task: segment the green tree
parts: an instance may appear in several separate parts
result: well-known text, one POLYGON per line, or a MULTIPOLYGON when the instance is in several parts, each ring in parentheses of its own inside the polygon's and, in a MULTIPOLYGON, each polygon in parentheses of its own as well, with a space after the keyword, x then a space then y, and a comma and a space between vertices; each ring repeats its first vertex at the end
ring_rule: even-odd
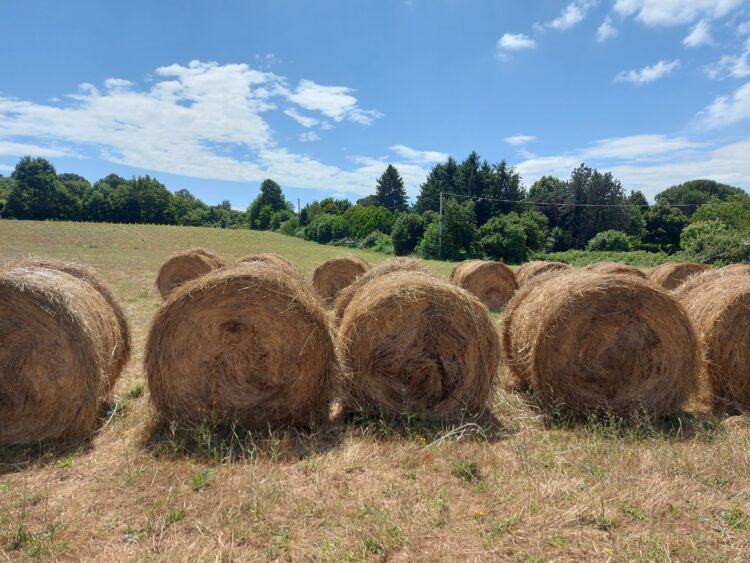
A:
POLYGON ((456 177, 458 166, 455 160, 450 156, 446 162, 437 165, 429 172, 425 181, 420 187, 420 192, 417 197, 415 209, 418 213, 423 213, 428 210, 439 211, 439 196, 440 192, 457 193, 456 188, 456 177))
POLYGON ((613 230, 607 230, 596 234, 587 244, 586 250, 591 251, 631 251, 631 245, 627 234, 621 231, 613 230))
POLYGON ((370 206, 366 207, 355 205, 347 210, 343 217, 348 227, 349 235, 353 238, 358 239, 362 239, 372 232, 379 231, 385 234, 390 234, 394 223, 394 215, 387 208, 380 206, 370 206))
POLYGON ((442 227, 442 245, 440 245, 440 233, 437 222, 433 222, 426 228, 425 233, 417 248, 417 253, 425 258, 458 259, 474 253, 474 240, 476 232, 476 219, 474 211, 474 204, 471 200, 460 204, 452 198, 445 202, 442 227))
POLYGON ((691 260, 718 265, 729 263, 746 261, 750 260, 750 238, 747 233, 740 233, 718 220, 710 220, 692 223, 683 230, 681 237, 681 244, 685 257, 691 260))
POLYGON ((403 181, 398 171, 393 165, 389 164, 386 169, 376 182, 376 197, 379 205, 391 210, 405 211, 408 207, 407 196, 403 181))
POLYGON ((259 229, 258 222, 261 210, 265 206, 269 206, 272 212, 280 211, 286 209, 292 210, 291 204, 287 202, 278 183, 270 179, 266 179, 261 183, 259 195, 253 201, 248 208, 248 220, 250 228, 259 229))
POLYGON ((379 200, 377 195, 368 195, 356 201, 356 205, 367 206, 371 206, 380 205, 379 200))
POLYGON ((683 213, 689 217, 701 206, 714 199, 722 201, 733 195, 746 195, 744 191, 739 188, 705 179, 693 180, 671 187, 656 195, 655 199, 657 203, 661 203, 680 206, 683 213))
POLYGON ((21 159, 17 164, 11 176, 13 184, 5 206, 8 214, 19 219, 31 219, 40 220, 54 218, 67 218, 68 209, 61 209, 61 205, 70 206, 70 197, 62 183, 58 178, 54 166, 44 158, 32 158, 27 156, 21 159))
POLYGON ((528 255, 527 236, 521 219, 517 213, 512 212, 507 214, 497 215, 493 217, 479 229, 477 235, 483 252, 492 259, 501 260, 511 263, 520 263, 526 260, 528 255))
POLYGON ((424 234, 426 223, 422 216, 412 213, 403 213, 396 216, 391 233, 395 255, 400 256, 410 255, 415 249, 420 240, 424 234))
POLYGON ((663 251, 669 253, 674 253, 680 248, 680 238, 682 231, 687 225, 689 221, 688 217, 678 208, 672 207, 662 199, 644 213, 646 235, 645 233, 644 239, 649 244, 656 245, 663 251))
POLYGON ((341 215, 324 214, 316 217, 305 229, 305 238, 324 244, 348 236, 348 231, 346 223, 341 215))
POLYGON ((743 231, 750 232, 750 196, 738 193, 730 195, 724 200, 716 198, 698 208, 690 219, 691 223, 703 221, 717 220, 721 221, 730 228, 743 231))

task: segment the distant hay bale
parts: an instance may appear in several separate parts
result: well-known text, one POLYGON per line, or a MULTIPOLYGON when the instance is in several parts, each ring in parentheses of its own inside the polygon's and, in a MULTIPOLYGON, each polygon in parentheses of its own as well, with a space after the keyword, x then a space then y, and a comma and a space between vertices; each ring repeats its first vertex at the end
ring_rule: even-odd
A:
POLYGON ((198 278, 212 271, 225 265, 224 260, 218 256, 203 248, 194 248, 174 254, 167 258, 160 268, 156 280, 156 285, 162 297, 166 298, 175 288, 187 282, 198 278))
POLYGON ((309 286, 261 261, 239 267, 216 270, 173 293, 157 313, 149 332, 144 363, 152 401, 162 419, 190 418, 217 421, 236 421, 248 428, 264 428, 269 425, 306 424, 327 419, 336 366, 334 344, 325 312, 309 286))
POLYGON ((332 303, 335 299, 340 291, 352 283, 356 278, 369 271, 370 267, 367 261, 359 257, 350 255, 333 257, 317 267, 313 274, 313 284, 315 288, 326 303, 332 303))
POLYGON ((518 284, 512 270, 500 262, 480 260, 467 260, 458 264, 453 270, 450 277, 450 281, 472 293, 492 311, 498 311, 504 307, 518 288, 518 284))
POLYGON ((237 260, 237 264, 245 264, 257 262, 262 262, 267 264, 273 268, 292 276, 299 278, 304 278, 302 273, 295 264, 281 255, 270 253, 259 253, 245 256, 237 260))
POLYGON ((578 271, 557 277, 549 277, 542 283, 532 284, 518 291, 505 310, 502 328, 503 354, 506 366, 503 381, 506 387, 531 390, 542 404, 563 406, 574 411, 605 408, 622 414, 641 407, 657 415, 677 412, 696 388, 699 365, 697 338, 685 311, 670 295, 638 277, 578 271))
POLYGON ((523 264, 515 271, 515 276, 519 287, 523 286, 530 280, 544 273, 552 271, 568 271, 573 269, 573 267, 566 263, 551 261, 531 261, 523 264))
POLYGON ((648 275, 649 279, 666 290, 674 290, 684 283, 687 279, 697 274, 708 270, 708 266, 698 263, 683 262, 681 263, 667 263, 659 265, 650 271, 648 275))
POLYGON ((365 285, 375 279, 387 274, 398 271, 407 271, 422 272, 426 274, 432 273, 422 260, 405 257, 396 257, 388 260, 374 267, 367 272, 356 278, 356 280, 340 291, 334 305, 334 318, 339 322, 343 316, 345 310, 356 293, 365 285))
POLYGON ((110 304, 91 282, 59 270, 26 263, 0 268, 0 444, 15 444, 62 438, 82 438, 91 432, 96 422, 100 402, 106 399, 119 375, 123 359, 119 354, 123 341, 119 320, 110 304))
POLYGON ((584 268, 587 271, 594 272, 600 274, 607 274, 632 275, 640 278, 647 279, 647 275, 641 270, 636 267, 622 263, 616 262, 605 262, 607 261, 590 264, 584 268))
POLYGON ((700 338, 704 360, 701 373, 702 398, 714 406, 728 406, 741 409, 750 408, 750 313, 750 277, 735 269, 726 272, 714 271, 712 275, 701 275, 701 283, 685 283, 674 292, 674 296, 685 308, 700 338))
POLYGON ((487 310, 474 295, 450 283, 419 271, 397 271, 380 276, 354 295, 342 318, 337 341, 344 372, 341 384, 343 410, 392 415, 411 414, 426 418, 443 418, 455 416, 464 412, 475 414, 484 411, 492 391, 500 360, 499 340, 495 325, 487 310))

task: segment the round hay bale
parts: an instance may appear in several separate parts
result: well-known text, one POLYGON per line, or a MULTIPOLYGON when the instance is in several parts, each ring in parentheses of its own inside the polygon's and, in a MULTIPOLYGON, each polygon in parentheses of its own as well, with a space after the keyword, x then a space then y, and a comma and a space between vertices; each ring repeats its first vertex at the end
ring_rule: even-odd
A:
POLYGON ((119 329, 114 341, 114 349, 111 356, 111 366, 107 371, 117 378, 129 360, 131 352, 131 341, 129 325, 127 319, 121 306, 105 282, 98 277, 93 269, 80 264, 49 259, 29 258, 19 263, 19 266, 29 268, 43 268, 61 271, 86 282, 104 298, 111 308, 116 318, 119 329))
POLYGON ((467 260, 457 265, 453 270, 450 277, 451 282, 469 291, 478 297, 480 301, 492 311, 499 311, 505 306, 518 288, 518 284, 512 270, 500 262, 480 260, 467 260))
POLYGON ((642 407, 655 414, 668 414, 678 411, 696 387, 699 364, 697 338, 685 311, 670 295, 638 277, 578 271, 533 284, 517 292, 505 311, 502 328, 503 356, 507 367, 503 382, 507 387, 531 389, 542 404, 563 406, 574 411, 605 408, 621 414, 642 407))
POLYGON ((750 265, 746 264, 734 264, 718 268, 709 268, 690 277, 677 288, 681 292, 689 292, 693 291, 698 287, 713 280, 740 275, 738 276, 750 277, 750 265))
POLYGON ((242 257, 237 261, 237 265, 251 264, 257 262, 261 262, 266 264, 273 268, 290 276, 306 281, 304 276, 300 270, 290 261, 284 257, 277 254, 269 253, 261 253, 242 257))
POLYGON ((356 292, 342 318, 337 341, 344 370, 341 387, 343 410, 373 414, 385 413, 390 415, 411 414, 426 418, 446 418, 466 412, 476 414, 484 411, 492 391, 500 360, 500 347, 496 327, 486 308, 469 292, 437 277, 416 271, 396 271, 379 277, 367 284, 367 290, 356 292))
POLYGON ((685 308, 699 336, 704 358, 701 374, 702 399, 715 406, 731 406, 742 409, 750 408, 750 328, 750 278, 735 269, 735 274, 714 272, 713 276, 704 275, 701 284, 684 284, 674 292, 674 296, 685 308))
POLYGON ((528 281, 544 273, 552 271, 568 271, 573 269, 573 267, 566 263, 551 261, 533 261, 522 264, 515 272, 515 276, 518 283, 519 287, 523 287, 528 281))
POLYGON ((329 304, 334 300, 340 291, 352 283, 356 278, 369 271, 370 267, 367 261, 359 257, 350 255, 333 257, 317 267, 313 274, 313 285, 325 302, 329 304))
POLYGON ((708 266, 698 263, 682 262, 684 263, 667 263, 659 265, 650 271, 648 275, 649 279, 666 290, 674 290, 682 284, 689 278, 704 271, 708 270, 708 266))
POLYGON ((224 260, 218 256, 203 248, 194 248, 174 254, 167 258, 160 268, 156 280, 156 285, 162 298, 166 298, 175 288, 189 281, 199 278, 213 270, 225 266, 224 260))
POLYGON ((0 272, 0 444, 15 444, 62 438, 81 438, 89 434, 95 426, 100 402, 107 398, 119 374, 119 367, 113 358, 121 340, 120 326, 112 308, 102 295, 87 281, 58 270, 22 265, 4 267, 0 272))
POLYGON ((261 261, 238 268, 227 268, 214 271, 173 293, 157 313, 149 332, 144 362, 151 398, 160 416, 165 419, 187 418, 218 421, 235 421, 248 428, 264 428, 269 425, 306 424, 324 420, 328 416, 336 365, 334 344, 326 314, 308 286, 261 261))
POLYGON ((387 260, 360 276, 348 286, 340 291, 334 305, 334 317, 337 322, 341 320, 347 307, 356 293, 366 284, 375 279, 387 274, 398 271, 410 271, 421 272, 427 274, 432 273, 422 260, 405 257, 398 257, 387 260))
POLYGON ((647 275, 637 267, 617 262, 599 262, 597 263, 590 264, 584 268, 587 271, 603 274, 632 275, 643 279, 647 279, 647 275))

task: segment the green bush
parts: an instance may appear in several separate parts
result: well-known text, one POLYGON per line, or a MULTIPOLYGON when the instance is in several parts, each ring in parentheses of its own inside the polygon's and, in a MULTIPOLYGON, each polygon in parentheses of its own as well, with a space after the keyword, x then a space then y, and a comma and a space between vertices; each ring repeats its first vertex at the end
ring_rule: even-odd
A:
POLYGON ((607 230, 597 234, 587 242, 586 250, 591 251, 605 251, 626 252, 631 250, 631 244, 628 235, 622 231, 614 230, 607 230))
POLYGON ((278 230, 283 234, 290 236, 294 236, 299 229, 299 220, 297 216, 292 216, 292 217, 281 223, 278 230))
POLYGON ((349 208, 343 216, 348 225, 350 237, 357 239, 362 239, 374 231, 378 231, 385 234, 390 234, 394 223, 394 215, 387 209, 380 206, 366 206, 356 205, 349 208))
POLYGON ((398 256, 403 256, 413 253, 425 231, 425 220, 419 215, 411 213, 404 213, 397 216, 391 234, 394 250, 394 254, 398 256))
POLYGON ((680 256, 687 259, 704 263, 721 264, 746 261, 750 260, 750 237, 747 232, 739 231, 731 228, 721 221, 714 220, 696 222, 689 225, 683 230, 680 241, 683 251, 680 256))
POLYGON ((424 258, 435 258, 456 260, 465 258, 474 254, 474 240, 476 232, 476 220, 474 212, 474 205, 472 201, 467 201, 462 204, 457 203, 454 199, 450 199, 444 206, 442 237, 442 251, 440 245, 439 223, 435 222, 429 224, 426 228, 422 239, 416 248, 416 253, 424 258))
POLYGON ((316 217, 305 229, 305 238, 324 244, 329 243, 336 239, 348 237, 348 230, 347 225, 342 216, 324 213, 316 217))
POLYGON ((503 215, 498 215, 491 218, 478 230, 479 243, 484 253, 492 259, 501 260, 511 263, 519 263, 526 260, 528 253, 526 232, 518 214, 513 212, 503 215))
POLYGON ((272 214, 269 226, 271 230, 279 230, 281 223, 285 222, 293 217, 296 217, 294 213, 287 209, 283 209, 285 210, 278 211, 272 214))
POLYGON ((620 262, 631 265, 647 267, 654 266, 668 262, 679 261, 677 257, 661 252, 634 251, 626 252, 600 251, 591 251, 571 249, 563 252, 547 252, 533 253, 529 255, 529 260, 557 261, 580 267, 590 264, 603 261, 611 261, 620 262))
POLYGON ((269 205, 265 205, 260 208, 257 220, 255 222, 255 228, 259 230, 268 230, 271 225, 271 221, 274 214, 273 208, 269 205))

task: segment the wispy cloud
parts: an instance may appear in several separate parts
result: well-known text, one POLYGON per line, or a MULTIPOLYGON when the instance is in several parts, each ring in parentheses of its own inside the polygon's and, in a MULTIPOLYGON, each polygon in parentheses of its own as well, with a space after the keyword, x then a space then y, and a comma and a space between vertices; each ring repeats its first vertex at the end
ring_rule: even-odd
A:
POLYGON ((302 142, 312 142, 320 140, 320 136, 314 131, 308 131, 298 134, 298 140, 302 142))
POLYGON ((746 0, 615 0, 613 8, 615 12, 622 16, 634 16, 639 21, 649 26, 676 26, 690 23, 701 18, 715 19, 724 17, 743 4, 746 0))
MULTIPOLYGON (((725 127, 750 118, 750 82, 747 82, 730 95, 722 96, 718 97, 698 115, 700 123, 710 129, 725 127)), ((750 157, 746 159, 750 162, 750 157)))
POLYGON ((290 117, 302 126, 306 128, 310 128, 320 123, 320 120, 312 117, 302 115, 294 108, 289 108, 284 111, 284 114, 290 117))
POLYGON ((442 162, 448 159, 449 155, 447 153, 436 151, 431 151, 417 150, 401 144, 400 144, 389 147, 395 154, 409 162, 432 163, 442 162))
POLYGON ((497 45, 496 56, 502 60, 508 60, 510 51, 511 52, 534 49, 536 48, 536 41, 523 33, 517 34, 506 33, 498 40, 497 45))
POLYGON ((679 59, 670 61, 662 60, 653 65, 644 67, 638 70, 621 71, 615 78, 615 82, 631 82, 639 85, 649 83, 657 80, 671 73, 675 68, 679 66, 679 59))
POLYGON ((536 136, 526 135, 516 135, 510 136, 502 139, 507 143, 513 146, 521 146, 536 140, 536 136))
POLYGON ((689 34, 683 39, 683 44, 687 47, 695 47, 712 44, 713 40, 710 33, 710 23, 704 19, 698 22, 691 30, 689 34))
POLYGON ((597 42, 602 43, 614 38, 618 35, 618 31, 612 24, 611 18, 607 17, 597 29, 596 38, 597 42))
POLYGON ((355 91, 345 86, 328 86, 320 85, 310 80, 301 80, 296 90, 287 92, 286 96, 289 100, 305 109, 319 112, 337 122, 347 120, 369 126, 374 120, 381 118, 383 114, 375 110, 364 110, 358 107, 358 100, 351 94, 355 91))
POLYGON ((539 31, 546 29, 553 29, 562 31, 570 29, 585 19, 589 10, 596 5, 596 0, 575 0, 564 8, 558 17, 548 22, 535 24, 533 28, 539 31))
POLYGON ((704 69, 707 75, 713 79, 721 79, 733 77, 736 78, 743 78, 750 75, 750 38, 748 38, 745 43, 743 51, 737 55, 725 55, 717 62, 707 66, 704 69))

